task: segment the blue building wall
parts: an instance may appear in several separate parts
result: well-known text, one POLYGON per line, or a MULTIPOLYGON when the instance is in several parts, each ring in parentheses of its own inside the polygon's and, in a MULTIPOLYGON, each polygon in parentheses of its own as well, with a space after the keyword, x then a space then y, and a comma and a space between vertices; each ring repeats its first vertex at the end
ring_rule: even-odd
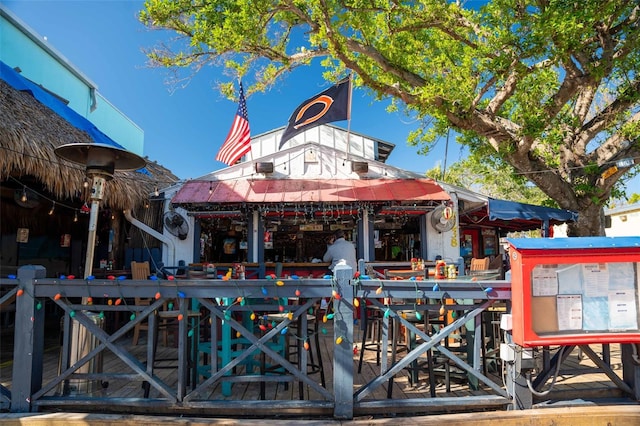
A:
POLYGON ((113 140, 127 149, 139 155, 143 155, 144 141, 144 131, 104 98, 98 91, 97 85, 93 82, 67 60, 63 55, 50 45, 16 16, 0 5, 0 60, 12 68, 19 68, 21 75, 38 84, 67 101, 69 107, 92 122, 99 129, 113 140))

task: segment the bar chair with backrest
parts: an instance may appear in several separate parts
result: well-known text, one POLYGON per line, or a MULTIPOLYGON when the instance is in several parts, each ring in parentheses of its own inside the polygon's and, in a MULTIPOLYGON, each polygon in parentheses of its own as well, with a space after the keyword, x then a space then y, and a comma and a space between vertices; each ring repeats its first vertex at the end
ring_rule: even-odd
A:
MULTIPOLYGON (((149 279, 150 274, 150 266, 148 261, 140 262, 132 261, 131 266, 132 280, 145 280, 149 279)), ((132 343, 135 347, 139 341, 140 331, 144 331, 148 332, 148 321, 137 323, 134 329, 132 343)), ((151 302, 151 298, 145 298, 135 297, 135 306, 148 306, 151 302)))
POLYGON ((485 271, 489 269, 490 258, 488 257, 484 257, 486 258, 472 258, 471 260, 470 267, 471 275, 473 275, 473 272, 481 271, 485 271))

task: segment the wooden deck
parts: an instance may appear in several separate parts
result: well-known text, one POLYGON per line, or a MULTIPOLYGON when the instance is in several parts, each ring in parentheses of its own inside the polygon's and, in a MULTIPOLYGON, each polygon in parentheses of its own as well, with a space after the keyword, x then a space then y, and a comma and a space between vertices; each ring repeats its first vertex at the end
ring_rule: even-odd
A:
MULTIPOLYGON (((493 318, 487 326, 483 314, 495 315, 493 303, 510 299, 509 282, 491 281, 491 296, 474 282, 446 282, 446 289, 409 281, 365 281, 354 287, 344 273, 330 287, 325 280, 299 280, 283 285, 264 280, 229 282, 188 280, 183 282, 132 281, 125 284, 108 280, 90 284, 41 278, 20 280, 25 293, 17 300, 16 327, 5 330, 25 356, 5 350, 7 340, 3 333, 0 384, 13 395, 0 395, 1 408, 17 412, 68 412, 248 418, 291 418, 347 420, 352 418, 495 411, 507 411, 513 402, 507 390, 507 374, 488 340, 494 322, 493 318), (325 313, 319 338, 326 384, 320 387, 320 375, 307 375, 268 346, 272 340, 285 335, 295 346, 311 334, 298 335, 285 329, 296 324, 305 331, 308 309, 322 298, 334 297, 334 293, 340 295, 333 307, 330 320, 325 313), (410 351, 399 347, 395 364, 386 350, 379 366, 374 351, 366 351, 361 372, 358 367, 363 330, 350 321, 366 303, 379 311, 383 331, 400 324, 422 340, 410 351), (151 352, 144 333, 137 346, 132 345, 131 332, 141 320, 148 320, 152 337, 160 316, 155 314, 167 300, 177 298, 198 301, 200 313, 190 317, 187 303, 180 304, 180 315, 188 320, 178 321, 178 348, 159 346, 155 359, 180 358, 182 363, 172 362, 165 368, 158 362, 153 370, 146 363, 151 352), (225 342, 232 333, 251 344, 232 359, 221 360, 222 370, 210 378, 200 377, 186 384, 192 364, 187 361, 191 330, 198 330, 201 340, 225 342), (159 295, 152 304, 146 307, 107 303, 93 304, 91 311, 126 317, 118 326, 101 328, 85 306, 71 301, 88 294, 117 295, 122 299, 159 295), (305 296, 279 324, 267 319, 267 314, 282 312, 283 306, 262 303, 260 297, 245 306, 242 302, 267 293, 281 297, 305 296), (263 353, 287 369, 287 374, 243 375, 244 362, 263 353), (455 304, 455 320, 425 325, 443 306, 413 300, 440 300, 444 291, 456 299, 473 301, 473 305, 455 304), (74 322, 81 323, 91 339, 99 341, 79 362, 73 361, 71 345, 61 343, 86 342, 85 338, 73 339, 74 322), (435 356, 432 375, 421 369, 416 382, 409 381, 411 361, 425 362, 429 353, 435 356), (63 311, 63 340, 56 321, 47 320, 39 301, 44 300, 63 311), (379 294, 382 287, 390 297, 410 301, 409 305, 381 305, 379 294), (81 381, 74 377, 82 362, 95 362, 96 366, 81 381), (238 320, 248 311, 263 313, 247 329, 238 320), (212 293, 239 303, 217 305, 211 298, 212 293), (419 306, 423 319, 412 323, 405 312, 417 314, 419 306), (219 334, 215 325, 224 321, 226 333, 219 334), (61 359, 71 362, 69 367, 60 368, 61 359), (14 368, 26 373, 14 377, 14 368), (231 392, 225 395, 223 388, 231 385, 231 392)), ((607 398, 609 402, 638 404, 623 392, 621 346, 612 343, 605 376, 597 345, 580 349, 591 357, 583 357, 577 348, 566 359, 551 391, 545 382, 537 390, 549 393, 533 403, 543 407, 607 398)), ((383 338, 390 337, 397 333, 383 333, 383 338)), ((41 271, 25 271, 34 275, 41 271)))
MULTIPOLYGON (((624 395, 609 378, 597 370, 596 366, 589 358, 582 355, 580 349, 575 349, 564 363, 548 399, 568 404, 575 399, 585 400, 595 398, 624 399, 624 395)), ((103 384, 98 381, 80 381, 80 389, 73 389, 76 383, 72 381, 71 395, 81 397, 88 395, 112 398, 138 398, 144 395, 143 380, 113 380, 103 384)), ((435 369, 435 392, 436 398, 443 398, 493 395, 492 390, 481 384, 477 390, 471 390, 465 375, 452 368, 450 383, 446 384, 444 370, 435 369)), ((402 400, 419 398, 432 399, 428 374, 420 371, 418 384, 410 384, 409 371, 403 369, 393 380, 392 396, 397 406, 395 412, 401 412, 402 400)), ((203 395, 206 399, 255 401, 260 399, 261 384, 257 382, 233 383, 231 396, 223 396, 220 383, 211 387, 208 395, 203 395)), ((288 382, 283 380, 264 383, 265 400, 299 400, 299 382, 288 382)), ((329 327, 328 333, 319 335, 327 391, 333 391, 333 333, 329 327)), ((380 368, 376 363, 375 351, 365 351, 361 373, 354 375, 354 391, 379 376, 380 368)), ((54 339, 49 338, 45 352, 44 383, 57 376, 60 350, 54 339)), ((144 333, 137 346, 131 346, 131 336, 122 337, 117 343, 126 347, 143 363, 146 358, 146 337, 144 333)), ((177 368, 174 361, 156 362, 156 374, 168 383, 175 382, 177 368)), ((105 350, 102 362, 104 371, 124 371, 127 367, 119 358, 105 350)), ((13 362, 5 359, 0 365, 1 384, 11 390, 13 362)), ((611 345, 611 367, 620 377, 622 368, 619 345, 611 345)), ((385 400, 388 396, 388 382, 364 398, 367 400, 385 400)), ((175 359, 177 348, 158 346, 157 359, 175 359)), ((489 369, 489 376, 502 387, 502 369, 499 361, 489 369)), ((462 405, 458 407, 447 405, 439 409, 429 408, 424 409, 433 413, 464 411, 468 409, 462 405)), ((384 406, 378 411, 369 407, 366 411, 355 409, 355 416, 388 414, 384 406)), ((302 385, 303 398, 311 400, 323 398, 307 385, 302 385)), ((358 369, 360 343, 353 355, 354 371, 358 369)), ((354 340, 361 341, 362 330, 356 326, 354 340)), ((161 396, 158 391, 152 388, 148 398, 153 399, 161 396)), ((320 375, 315 373, 314 378, 319 383, 320 375)), ((488 409, 500 409, 506 407, 484 407, 488 409)), ((599 351, 602 347, 594 346, 594 351, 599 351)), ((243 367, 239 367, 238 373, 242 373, 243 367)), ((545 406, 554 404, 546 401, 545 406)))

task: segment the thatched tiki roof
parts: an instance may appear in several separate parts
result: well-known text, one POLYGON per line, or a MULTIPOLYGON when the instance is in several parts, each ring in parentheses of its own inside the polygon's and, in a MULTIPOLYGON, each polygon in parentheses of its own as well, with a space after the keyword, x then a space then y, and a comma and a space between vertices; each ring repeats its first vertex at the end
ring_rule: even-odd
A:
MULTIPOLYGON (((89 134, 74 127, 60 116, 37 100, 29 93, 16 90, 4 81, 0 79, 0 182, 6 182, 10 177, 18 179, 29 177, 39 181, 44 189, 54 198, 61 200, 77 200, 86 178, 84 167, 61 159, 54 153, 55 148, 61 145, 71 143, 94 143, 89 134)), ((155 188, 163 188, 178 180, 171 172, 154 162, 148 162, 146 167, 150 175, 132 171, 128 172, 116 171, 113 179, 107 183, 103 205, 113 210, 136 209, 144 205, 155 188)))

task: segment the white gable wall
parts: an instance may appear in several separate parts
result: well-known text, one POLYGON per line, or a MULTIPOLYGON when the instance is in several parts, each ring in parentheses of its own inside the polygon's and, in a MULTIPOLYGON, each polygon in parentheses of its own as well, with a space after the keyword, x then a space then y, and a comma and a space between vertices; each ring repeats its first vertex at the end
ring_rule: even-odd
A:
POLYGON ((274 164, 274 173, 267 175, 273 179, 348 179, 371 178, 410 178, 423 177, 411 172, 405 171, 374 160, 351 154, 347 155, 328 146, 310 142, 303 145, 299 145, 279 151, 214 172, 199 179, 211 179, 224 180, 244 178, 251 179, 258 179, 268 177, 263 174, 255 172, 255 162, 270 162, 274 164), (353 161, 366 161, 370 170, 365 174, 357 174, 350 169, 353 161))
POLYGON ((255 159, 310 143, 317 144, 331 148, 346 155, 354 155, 369 160, 375 160, 377 157, 375 149, 376 145, 375 141, 362 135, 347 132, 346 130, 331 126, 326 125, 322 125, 309 129, 284 143, 282 150, 278 150, 284 128, 271 132, 256 136, 252 138, 252 153, 247 157, 250 159, 255 159), (348 149, 347 146, 347 140, 349 140, 348 149))

